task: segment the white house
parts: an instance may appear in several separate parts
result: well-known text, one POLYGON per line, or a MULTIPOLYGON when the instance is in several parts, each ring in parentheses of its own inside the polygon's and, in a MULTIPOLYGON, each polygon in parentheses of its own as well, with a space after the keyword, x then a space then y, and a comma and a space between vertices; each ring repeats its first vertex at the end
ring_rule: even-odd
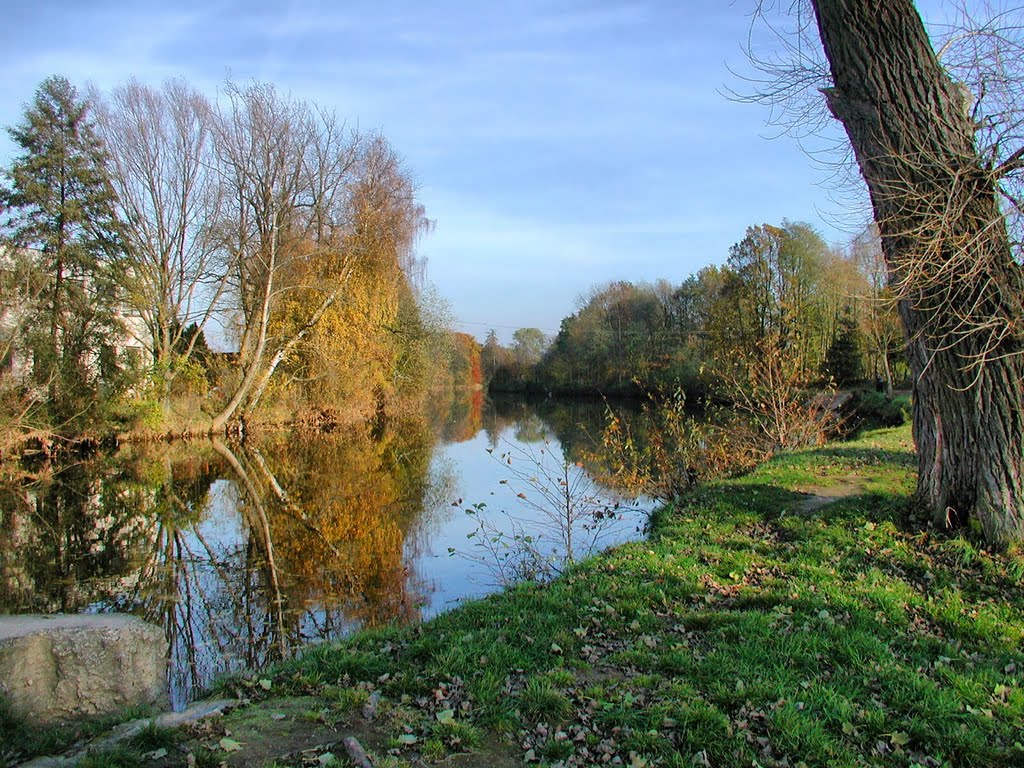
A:
MULTIPOLYGON (((33 306, 45 284, 46 276, 34 268, 41 260, 42 252, 36 249, 11 247, 0 244, 0 377, 8 375, 20 383, 26 382, 32 371, 32 357, 24 342, 25 325, 31 320, 33 306)), ((152 352, 149 332, 141 315, 123 304, 114 310, 123 330, 113 340, 113 348, 118 357, 134 358, 135 364, 144 364, 151 359, 152 352)), ((91 364, 98 365, 98 350, 91 364)))

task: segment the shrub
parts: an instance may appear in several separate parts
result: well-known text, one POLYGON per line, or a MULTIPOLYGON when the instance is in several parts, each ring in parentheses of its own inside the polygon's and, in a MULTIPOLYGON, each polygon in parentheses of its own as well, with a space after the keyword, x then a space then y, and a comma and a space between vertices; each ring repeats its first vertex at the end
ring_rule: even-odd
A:
POLYGON ((905 396, 889 397, 883 393, 875 392, 863 392, 855 395, 850 405, 851 412, 859 426, 879 426, 890 427, 903 425, 911 418, 911 405, 909 397, 905 396))

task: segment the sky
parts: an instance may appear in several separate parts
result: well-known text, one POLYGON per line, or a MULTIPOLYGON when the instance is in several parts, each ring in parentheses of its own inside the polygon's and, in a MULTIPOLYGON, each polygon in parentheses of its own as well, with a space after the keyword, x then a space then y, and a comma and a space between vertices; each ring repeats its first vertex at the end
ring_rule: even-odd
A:
MULTIPOLYGON (((679 282, 705 265, 722 263, 748 226, 792 220, 812 223, 829 243, 844 245, 863 222, 863 211, 830 193, 835 181, 797 142, 769 124, 769 108, 728 98, 728 91, 750 92, 741 75, 751 71, 744 54, 755 0, 429 0, 324 0, 146 0, 0 0, 5 30, 0 67, 0 126, 16 125, 39 83, 50 74, 64 75, 82 90, 91 84, 106 91, 132 77, 154 85, 178 76, 212 96, 229 75, 235 82, 262 81, 335 110, 352 125, 382 132, 404 159, 435 229, 418 244, 432 280, 458 328, 482 339, 492 327, 506 344, 518 327, 538 327, 551 335, 593 287, 617 280, 679 282)), ((760 26, 752 39, 757 50, 770 53, 777 42, 760 26)), ((0 139, 0 164, 8 165, 15 149, 5 134, 0 139)))

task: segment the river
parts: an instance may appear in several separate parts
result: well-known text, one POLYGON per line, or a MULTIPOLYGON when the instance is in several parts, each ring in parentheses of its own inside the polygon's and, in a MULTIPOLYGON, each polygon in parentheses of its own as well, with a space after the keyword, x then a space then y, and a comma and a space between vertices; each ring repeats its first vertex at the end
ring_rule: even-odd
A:
POLYGON ((602 483, 600 447, 606 405, 598 401, 485 400, 477 393, 454 398, 434 416, 336 430, 328 434, 280 431, 241 442, 203 441, 143 445, 44 471, 36 478, 0 486, 0 613, 130 612, 162 626, 167 638, 172 705, 181 708, 219 675, 288 657, 309 644, 340 637, 360 627, 421 621, 524 574, 542 577, 558 572, 570 546, 574 557, 642 534, 650 502, 624 498, 602 483))

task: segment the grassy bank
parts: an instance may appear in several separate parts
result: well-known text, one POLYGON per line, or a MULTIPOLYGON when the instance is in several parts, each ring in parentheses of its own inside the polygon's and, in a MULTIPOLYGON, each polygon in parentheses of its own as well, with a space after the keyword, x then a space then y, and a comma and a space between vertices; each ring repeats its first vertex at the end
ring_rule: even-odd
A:
MULTIPOLYGON (((947 537, 906 526, 915 467, 907 428, 874 432, 857 441, 778 457, 747 476, 702 486, 682 504, 657 515, 650 538, 588 561, 552 585, 524 585, 463 607, 420 627, 361 633, 343 645, 318 648, 299 660, 254 677, 225 682, 220 693, 242 694, 251 704, 185 735, 158 760, 137 758, 144 765, 193 764, 327 764, 344 736, 356 735, 380 765, 514 765, 523 763, 634 766, 1024 766, 1024 560, 989 553, 968 536, 947 537)), ((109 764, 133 764, 130 749, 109 764)))

